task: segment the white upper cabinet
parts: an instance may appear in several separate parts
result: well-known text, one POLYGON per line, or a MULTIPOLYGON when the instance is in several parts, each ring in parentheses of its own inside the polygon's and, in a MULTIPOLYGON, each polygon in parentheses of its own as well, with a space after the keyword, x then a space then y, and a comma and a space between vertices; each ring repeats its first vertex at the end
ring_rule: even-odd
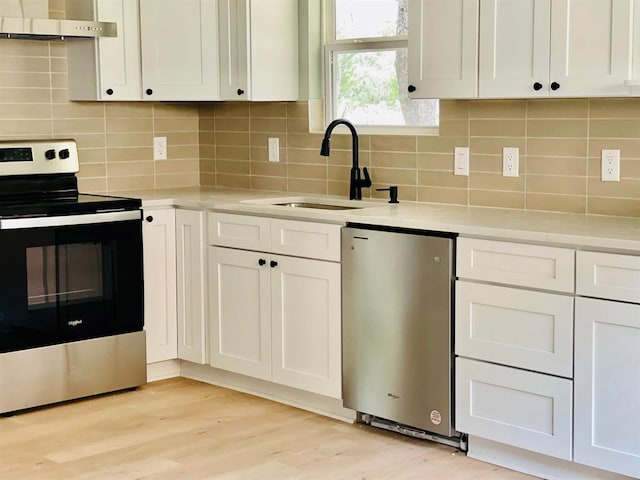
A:
POLYGON ((167 100, 178 101, 219 100, 218 38, 217 23, 217 0, 91 0, 66 0, 67 17, 117 22, 118 34, 117 38, 106 38, 95 41, 68 42, 69 97, 73 100, 167 100))
POLYGON ((298 4, 297 0, 218 0, 218 17, 220 36, 220 95, 222 100, 249 100, 260 101, 283 100, 298 100, 298 4))
POLYGON ((480 8, 479 85, 479 97, 530 96, 549 96, 549 70, 551 11, 551 0, 482 0, 480 8))
POLYGON ((629 95, 630 89, 627 83, 631 76, 631 60, 633 36, 632 21, 634 7, 640 7, 640 3, 633 0, 554 0, 552 4, 552 12, 550 72, 551 88, 557 83, 560 87, 554 92, 563 96, 610 96, 629 95))
POLYGON ((479 93, 480 98, 612 96, 625 96, 631 94, 630 80, 632 76, 633 13, 635 0, 495 0, 480 0, 479 93))
POLYGON ((218 36, 216 18, 217 11, 216 0, 140 0, 140 15, 143 81, 143 98, 147 100, 214 100, 218 98, 218 36))
POLYGON ((478 16, 479 0, 409 0, 409 89, 411 98, 475 98, 478 94, 478 16))
POLYGON ((100 38, 95 41, 73 41, 67 43, 69 93, 71 100, 139 100, 141 95, 140 43, 139 34, 139 10, 137 1, 109 0, 66 0, 66 8, 67 18, 74 19, 94 18, 100 21, 117 22, 117 38, 100 38))

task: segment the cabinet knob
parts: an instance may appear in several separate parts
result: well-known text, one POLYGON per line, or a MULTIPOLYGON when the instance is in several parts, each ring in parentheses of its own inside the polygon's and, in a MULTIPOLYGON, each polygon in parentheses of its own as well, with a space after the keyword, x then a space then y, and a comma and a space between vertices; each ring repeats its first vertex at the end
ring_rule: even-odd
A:
POLYGON ((266 260, 262 258, 261 257, 258 261, 259 266, 264 266, 266 264, 266 260))
POLYGON ((153 90, 151 89, 146 89, 146 93, 147 95, 151 95, 153 94, 153 90))
POLYGON ((553 90, 554 91, 559 89, 560 88, 560 84, 556 82, 552 82, 550 86, 551 90, 553 90))
POLYGON ((145 220, 150 223, 153 222, 154 219, 153 216, 150 215, 146 217, 145 220))
POLYGON ((273 268, 277 266, 279 262, 272 260, 270 262, 270 267, 273 268))
POLYGON ((416 91, 416 87, 413 85, 409 85, 407 89, 409 93, 412 93, 416 91))
POLYGON ((533 85, 533 89, 536 91, 538 91, 542 89, 543 87, 543 85, 539 82, 535 82, 533 85))
POLYGON ((241 96, 242 95, 246 92, 244 90, 239 88, 238 90, 237 88, 237 95, 241 96))
POLYGON ((112 95, 114 93, 113 89, 110 88, 106 90, 106 94, 108 95, 112 95))

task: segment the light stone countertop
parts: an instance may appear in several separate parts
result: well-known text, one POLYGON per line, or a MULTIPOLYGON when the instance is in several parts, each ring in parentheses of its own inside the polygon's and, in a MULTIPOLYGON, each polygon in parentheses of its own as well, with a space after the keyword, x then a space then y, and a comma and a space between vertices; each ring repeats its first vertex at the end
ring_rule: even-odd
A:
POLYGON ((342 224, 347 222, 459 233, 460 235, 538 243, 603 250, 623 250, 634 253, 640 253, 640 218, 619 217, 517 210, 408 202, 392 205, 383 200, 350 201, 344 197, 266 192, 208 187, 191 187, 178 189, 163 189, 133 192, 119 192, 113 195, 129 196, 142 199, 144 208, 171 206, 187 208, 204 208, 219 211, 342 224), (317 201, 345 205, 356 205, 363 208, 347 210, 328 210, 292 208, 270 205, 277 200, 317 201))

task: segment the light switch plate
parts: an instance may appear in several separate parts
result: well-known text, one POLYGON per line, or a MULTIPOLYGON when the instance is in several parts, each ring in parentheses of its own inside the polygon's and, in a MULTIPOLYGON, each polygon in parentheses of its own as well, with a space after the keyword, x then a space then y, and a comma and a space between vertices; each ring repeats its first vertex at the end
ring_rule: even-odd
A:
POLYGON ((279 137, 273 138, 268 138, 268 158, 269 162, 279 162, 279 137))
POLYGON ((153 156, 154 160, 167 160, 167 137, 153 137, 153 156))
POLYGON ((454 175, 469 176, 469 147, 455 147, 454 152, 454 175))

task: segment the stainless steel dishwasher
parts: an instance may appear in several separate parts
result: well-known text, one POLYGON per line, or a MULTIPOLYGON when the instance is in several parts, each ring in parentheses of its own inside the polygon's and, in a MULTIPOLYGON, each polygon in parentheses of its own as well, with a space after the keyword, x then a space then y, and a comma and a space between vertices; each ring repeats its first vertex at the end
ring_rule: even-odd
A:
POLYGON ((342 230, 342 302, 343 406, 357 411, 359 421, 413 436, 437 441, 466 449, 466 445, 453 427, 453 394, 452 302, 454 279, 454 234, 374 227, 365 225, 350 224, 342 230))

